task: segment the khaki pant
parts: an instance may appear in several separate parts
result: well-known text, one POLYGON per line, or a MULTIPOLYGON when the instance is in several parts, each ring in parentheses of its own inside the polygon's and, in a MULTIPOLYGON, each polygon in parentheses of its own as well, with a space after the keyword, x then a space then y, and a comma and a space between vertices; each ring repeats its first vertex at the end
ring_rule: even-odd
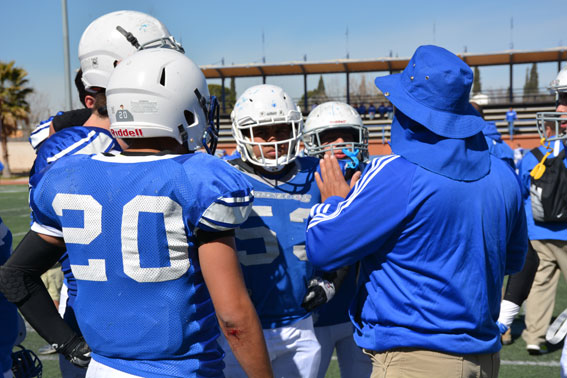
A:
POLYGON ((498 377, 500 362, 499 353, 487 354, 459 355, 414 348, 401 348, 383 352, 364 350, 372 359, 373 368, 371 378, 487 378, 498 377))
POLYGON ((60 294, 63 282, 64 275, 61 269, 61 263, 57 263, 40 277, 41 278, 48 291, 49 294, 53 301, 59 302, 60 298, 60 294))
POLYGON ((521 335, 527 344, 539 345, 545 343, 545 336, 547 329, 550 324, 555 303, 556 290, 561 272, 567 281, 567 242, 556 240, 533 240, 529 242, 536 251, 540 260, 538 268, 528 297, 526 301, 526 307, 525 322, 526 328, 521 335))

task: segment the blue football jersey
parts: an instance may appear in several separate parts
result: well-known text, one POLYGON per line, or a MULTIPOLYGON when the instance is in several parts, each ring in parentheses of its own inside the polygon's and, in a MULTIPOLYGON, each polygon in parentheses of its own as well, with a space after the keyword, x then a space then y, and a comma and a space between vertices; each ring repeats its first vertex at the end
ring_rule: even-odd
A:
POLYGON ((69 156, 63 164, 58 163, 41 172, 37 184, 31 191, 31 205, 37 220, 31 228, 38 233, 62 236, 65 240, 71 268, 78 285, 74 308, 81 331, 92 350, 94 359, 106 365, 131 374, 147 377, 222 377, 222 352, 216 342, 219 332, 214 309, 199 266, 196 230, 223 231, 235 228, 247 218, 251 208, 252 190, 245 177, 224 161, 206 154, 140 156, 103 154, 69 156))
MULTIPOLYGON (((15 305, 11 303, 0 293, 0 374, 9 370, 12 366, 11 352, 18 333, 17 318, 17 309, 15 305)), ((0 265, 3 265, 8 259, 11 253, 12 241, 12 234, 0 217, 0 265)))
MULTIPOLYGON (((45 130, 47 130, 47 135, 38 147, 35 161, 30 172, 30 179, 29 183, 31 188, 35 184, 34 176, 48 165, 64 157, 76 154, 93 154, 114 151, 121 151, 120 145, 112 136, 108 130, 96 127, 92 127, 76 126, 67 128, 57 132, 48 138, 49 128, 51 122, 54 117, 51 118, 38 126, 34 132, 45 134, 45 130), (44 123, 48 126, 41 127, 44 123)), ((73 306, 76 293, 76 283, 69 266, 66 254, 60 259, 65 277, 66 284, 68 288, 68 306, 73 306)), ((33 211, 30 215, 32 225, 34 221, 33 211)), ((37 142, 39 137, 32 139, 37 142)), ((64 114, 60 111, 57 115, 64 114)))
POLYGON ((121 151, 120 146, 108 130, 96 127, 75 126, 61 130, 54 134, 42 143, 37 152, 37 156, 30 172, 30 182, 35 173, 39 172, 49 164, 63 157, 78 154, 92 154, 108 152, 114 150, 121 151))
MULTIPOLYGON (((50 116, 47 120, 41 121, 31 133, 29 139, 30 143, 36 152, 44 141, 49 138, 50 127, 55 116, 50 116)), ((60 111, 55 115, 62 115, 64 112, 60 111)))
POLYGON ((306 221, 311 207, 320 202, 320 193, 313 177, 319 160, 311 158, 297 158, 291 170, 277 180, 272 180, 249 171, 240 159, 230 160, 233 164, 245 173, 254 190, 254 205, 248 219, 236 232, 236 245, 246 284, 264 329, 269 329, 289 325, 310 315, 300 306, 306 291, 306 284, 313 274, 312 266, 307 260, 305 250, 305 239, 306 221))

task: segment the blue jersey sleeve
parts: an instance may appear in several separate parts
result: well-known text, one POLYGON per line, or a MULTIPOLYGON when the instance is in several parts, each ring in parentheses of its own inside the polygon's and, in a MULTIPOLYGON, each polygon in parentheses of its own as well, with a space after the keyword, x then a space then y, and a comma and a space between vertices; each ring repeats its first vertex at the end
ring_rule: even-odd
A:
POLYGON ((37 155, 30 173, 30 178, 50 164, 64 157, 77 154, 93 154, 114 151, 121 151, 119 144, 112 136, 108 130, 96 127, 75 126, 59 131, 44 142, 37 151, 37 155))
POLYGON ((192 180, 194 184, 193 194, 200 205, 194 208, 200 213, 194 211, 190 214, 191 222, 199 229, 207 231, 223 231, 236 228, 246 220, 252 208, 253 196, 253 190, 244 175, 224 161, 207 155, 197 156, 193 159, 188 160, 185 164, 188 179, 195 175, 200 175, 202 180, 192 180))
MULTIPOLYGON (((50 128, 52 121, 55 116, 51 116, 46 120, 40 122, 32 132, 30 135, 29 140, 30 143, 36 152, 40 146, 49 136, 50 128)), ((64 112, 60 111, 55 115, 62 115, 64 112)))
POLYGON ((402 173, 395 168, 398 155, 390 155, 372 161, 367 167, 362 177, 344 200, 339 197, 330 197, 324 203, 316 205, 311 210, 306 237, 306 246, 308 259, 316 266, 324 270, 333 270, 354 263, 380 247, 396 229, 405 215, 412 177, 401 177, 402 173), (379 192, 381 198, 389 198, 388 202, 380 203, 380 216, 377 217, 375 206, 368 206, 374 199, 379 192), (355 240, 347 236, 352 234, 363 235, 355 240), (391 185, 393 176, 398 176, 394 179, 397 185, 391 185), (373 219, 377 221, 366 221, 373 219))
POLYGON ((43 170, 42 172, 35 175, 30 182, 30 190, 29 203, 31 210, 31 215, 32 219, 31 230, 41 234, 62 238, 63 236, 60 220, 58 216, 54 213, 50 198, 49 185, 45 185, 43 178, 49 170, 43 170))

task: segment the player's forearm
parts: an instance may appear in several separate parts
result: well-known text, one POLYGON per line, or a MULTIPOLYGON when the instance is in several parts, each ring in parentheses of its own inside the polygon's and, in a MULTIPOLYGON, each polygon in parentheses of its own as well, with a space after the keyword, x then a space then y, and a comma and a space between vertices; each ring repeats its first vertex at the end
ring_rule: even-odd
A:
POLYGON ((273 377, 263 335, 257 314, 248 294, 236 255, 234 237, 230 236, 209 241, 199 247, 199 256, 202 274, 210 294, 222 330, 235 356, 249 377, 273 377))
POLYGON ((0 290, 8 300, 16 304, 26 319, 44 339, 53 344, 63 344, 73 337, 74 333, 67 325, 59 315, 40 277, 49 268, 58 260, 65 249, 61 246, 48 242, 40 235, 31 230, 23 239, 7 262, 0 269, 0 290))
POLYGON ((42 337, 50 344, 64 345, 76 335, 60 316, 50 296, 41 279, 37 279, 34 283, 28 282, 30 293, 29 297, 25 300, 17 304, 21 313, 28 322, 38 333, 42 337))
POLYGON ((261 326, 255 310, 251 302, 243 306, 247 309, 242 309, 231 314, 239 313, 239 317, 228 316, 223 319, 221 315, 218 315, 220 326, 235 356, 243 369, 249 377, 273 377, 273 373, 271 367, 261 326))

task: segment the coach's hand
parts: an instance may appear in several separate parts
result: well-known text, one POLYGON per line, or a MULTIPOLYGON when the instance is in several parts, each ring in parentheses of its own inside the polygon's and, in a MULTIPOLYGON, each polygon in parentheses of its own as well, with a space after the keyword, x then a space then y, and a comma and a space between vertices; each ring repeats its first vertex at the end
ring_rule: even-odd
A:
POLYGON ((73 338, 66 343, 59 346, 55 345, 55 349, 60 353, 64 355, 65 358, 75 365, 82 368, 86 368, 90 362, 91 356, 91 350, 83 338, 83 337, 74 334, 73 338))
POLYGON ((358 171, 351 177, 350 186, 343 176, 343 173, 338 162, 338 161, 334 155, 325 155, 323 159, 320 160, 320 164, 321 176, 317 171, 315 174, 315 179, 321 193, 322 203, 328 198, 334 196, 338 196, 342 198, 346 197, 351 189, 360 178, 362 172, 358 171))

